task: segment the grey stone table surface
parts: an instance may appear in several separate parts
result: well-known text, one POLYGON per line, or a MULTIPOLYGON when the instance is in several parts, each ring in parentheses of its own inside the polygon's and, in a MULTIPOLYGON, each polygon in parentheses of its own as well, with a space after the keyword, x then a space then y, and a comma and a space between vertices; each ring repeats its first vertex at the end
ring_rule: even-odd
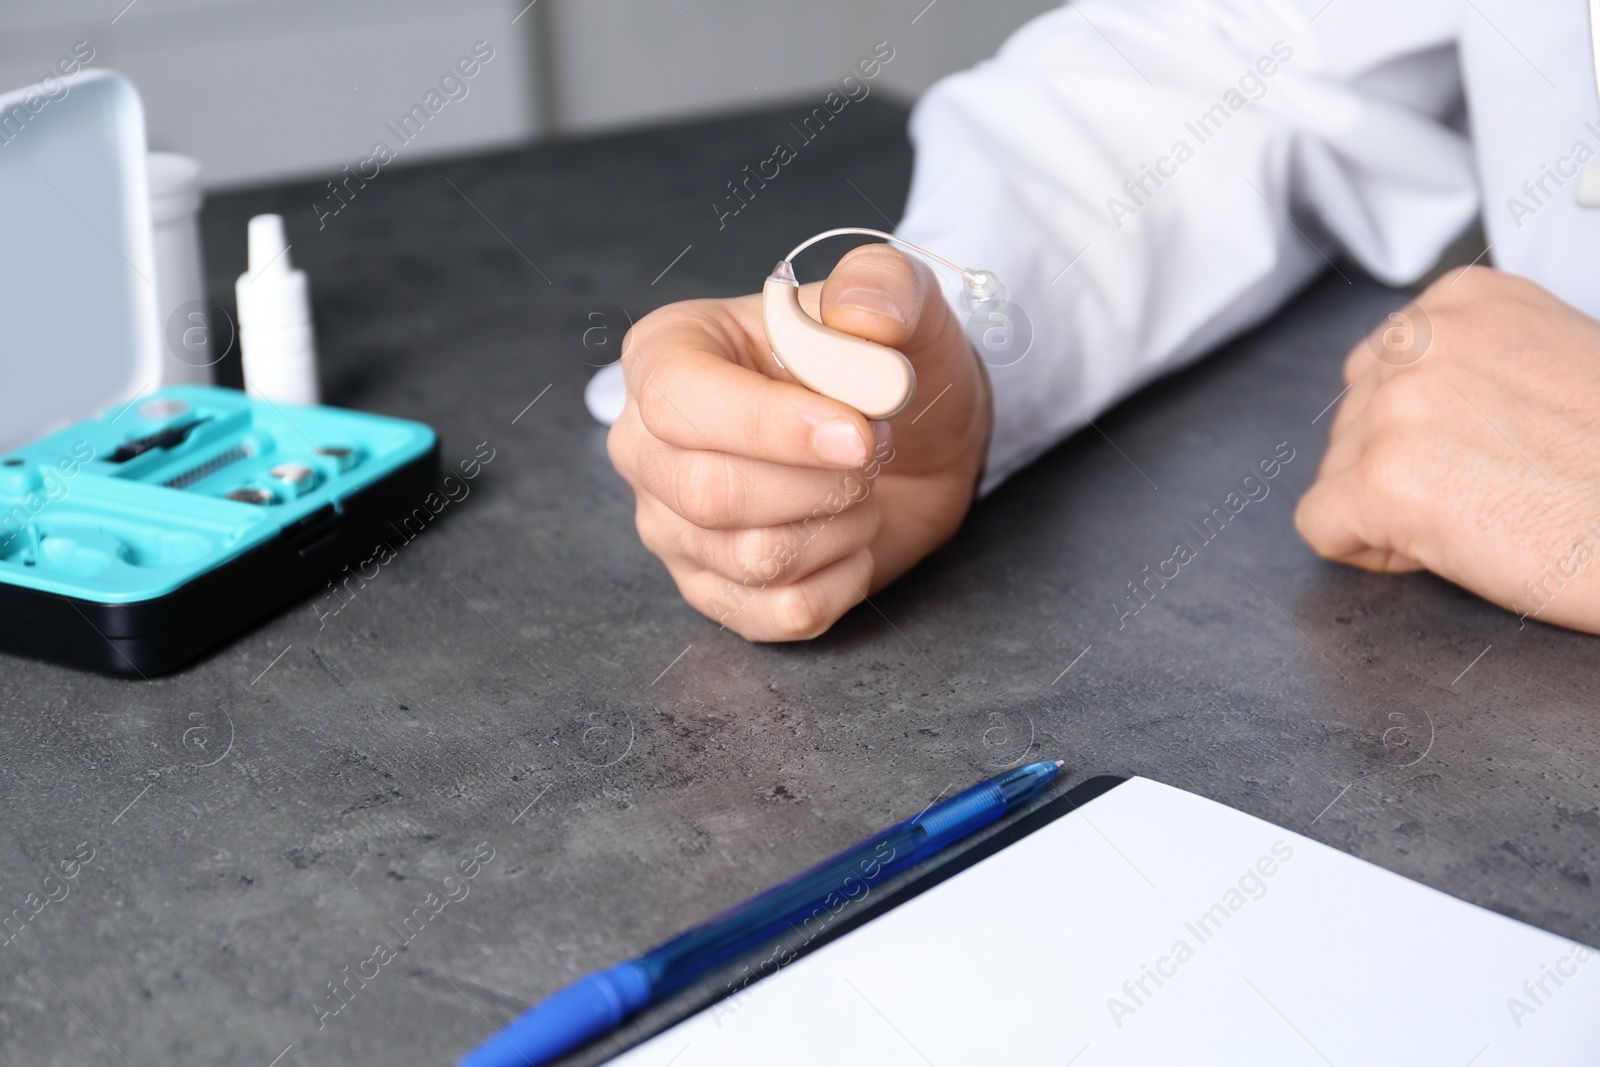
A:
POLYGON ((1109 413, 980 504, 952 543, 815 643, 750 645, 692 612, 633 534, 631 502, 580 399, 588 374, 614 354, 627 320, 672 299, 750 291, 797 239, 837 224, 886 225, 902 206, 911 163, 902 110, 870 100, 852 107, 719 228, 725 186, 792 136, 785 111, 382 172, 317 228, 321 181, 219 196, 205 210, 210 282, 219 299, 242 266, 245 218, 280 210, 315 292, 328 402, 428 421, 441 432, 445 463, 493 454, 465 495, 349 599, 301 602, 173 676, 133 683, 0 657, 0 900, 13 918, 0 947, 0 1064, 382 1065, 448 1062, 529 1001, 586 970, 633 953, 966 783, 1029 755, 1065 758, 1074 782, 1096 773, 1143 774, 1234 806, 1480 905, 1594 944, 1600 785, 1595 640, 1519 620, 1429 576, 1375 577, 1318 561, 1293 533, 1292 507, 1317 465, 1345 351, 1402 294, 1331 272, 1267 326, 1109 413), (1193 528, 1279 447, 1293 454, 1269 487, 1207 542, 1193 528), (1127 588, 1184 540, 1196 554, 1136 615, 1125 617, 1127 588))

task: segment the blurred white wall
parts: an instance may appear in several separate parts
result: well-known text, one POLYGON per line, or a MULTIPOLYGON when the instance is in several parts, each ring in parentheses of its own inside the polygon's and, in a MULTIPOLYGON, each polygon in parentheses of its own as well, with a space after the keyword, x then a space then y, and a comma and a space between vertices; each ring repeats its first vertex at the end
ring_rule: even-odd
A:
POLYGON ((511 23, 518 9, 510 0, 133 0, 0 0, 0 85, 10 89, 36 80, 79 40, 96 50, 91 66, 119 69, 131 77, 144 99, 150 147, 186 153, 201 159, 205 183, 214 188, 295 176, 328 174, 370 155, 375 140, 398 141, 385 129, 436 89, 441 76, 480 39, 493 47, 494 57, 469 81, 465 96, 444 106, 399 156, 402 163, 469 148, 523 140, 538 131, 539 104, 533 74, 533 35, 526 19, 511 23))
POLYGON ((993 52, 1008 33, 1056 0, 660 0, 192 0, 0 0, 0 90, 34 82, 81 40, 94 48, 93 66, 120 69, 132 78, 144 97, 151 146, 199 157, 209 188, 329 174, 370 155, 375 141, 397 142, 385 127, 413 109, 476 41, 487 41, 495 55, 468 84, 466 96, 445 105, 400 153, 399 163, 524 140, 542 133, 606 130, 771 104, 824 92, 883 40, 895 50, 873 87, 908 101, 939 76, 970 65, 993 52))
POLYGON ((942 75, 961 70, 992 54, 1009 34, 1033 16, 1061 5, 1059 0, 809 0, 542 0, 547 38, 547 91, 551 117, 561 130, 583 131, 628 126, 709 111, 754 107, 826 91, 880 40, 889 42, 895 54, 874 84, 908 103, 942 75))

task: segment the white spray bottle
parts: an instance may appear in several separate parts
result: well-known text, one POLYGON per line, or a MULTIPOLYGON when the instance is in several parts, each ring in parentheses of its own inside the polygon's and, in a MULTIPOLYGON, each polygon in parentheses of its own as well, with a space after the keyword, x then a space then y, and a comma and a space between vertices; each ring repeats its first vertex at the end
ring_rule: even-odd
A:
POLYGON ((242 363, 247 394, 275 402, 313 405, 319 402, 316 349, 306 273, 293 268, 281 215, 265 214, 252 217, 248 224, 248 270, 236 280, 236 293, 242 363))

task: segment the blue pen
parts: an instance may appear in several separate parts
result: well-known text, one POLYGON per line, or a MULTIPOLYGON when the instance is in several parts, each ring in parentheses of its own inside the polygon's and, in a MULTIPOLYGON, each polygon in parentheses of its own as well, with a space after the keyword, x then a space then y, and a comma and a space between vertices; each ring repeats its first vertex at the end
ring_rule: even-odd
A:
POLYGON ((461 1067, 540 1067, 619 1025, 629 1015, 694 981, 709 970, 787 929, 837 912, 846 902, 863 897, 874 884, 975 832, 1036 795, 1057 776, 1063 765, 1060 761, 1044 761, 1021 766, 959 793, 697 926, 637 958, 588 975, 538 1003, 459 1061, 461 1067))

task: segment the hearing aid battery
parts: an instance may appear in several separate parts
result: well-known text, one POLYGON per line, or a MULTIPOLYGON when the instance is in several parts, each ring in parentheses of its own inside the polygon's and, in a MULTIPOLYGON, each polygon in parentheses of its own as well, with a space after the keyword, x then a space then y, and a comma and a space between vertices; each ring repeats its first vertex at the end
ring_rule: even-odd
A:
POLYGON ((279 483, 293 496, 298 497, 313 487, 315 483, 315 472, 309 465, 296 462, 286 462, 272 467, 268 472, 269 477, 279 483))
POLYGON ((356 449, 342 445, 327 445, 316 450, 318 456, 328 460, 333 464, 338 472, 343 473, 350 470, 358 462, 359 456, 356 449))

